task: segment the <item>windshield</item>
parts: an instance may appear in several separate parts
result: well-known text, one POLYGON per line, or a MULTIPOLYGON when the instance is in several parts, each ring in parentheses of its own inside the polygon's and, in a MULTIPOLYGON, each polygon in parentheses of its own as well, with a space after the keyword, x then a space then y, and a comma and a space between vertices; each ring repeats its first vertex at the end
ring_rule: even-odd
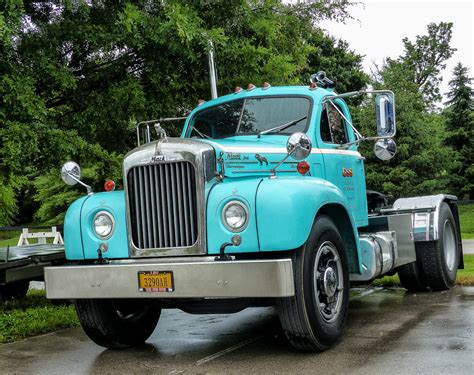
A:
POLYGON ((216 139, 238 135, 247 135, 258 134, 262 132, 295 120, 299 120, 294 124, 280 131, 275 131, 275 133, 288 134, 299 131, 305 131, 309 118, 309 114, 311 102, 307 97, 261 97, 259 98, 246 98, 222 104, 199 112, 192 118, 187 136, 201 138, 208 137, 216 139))

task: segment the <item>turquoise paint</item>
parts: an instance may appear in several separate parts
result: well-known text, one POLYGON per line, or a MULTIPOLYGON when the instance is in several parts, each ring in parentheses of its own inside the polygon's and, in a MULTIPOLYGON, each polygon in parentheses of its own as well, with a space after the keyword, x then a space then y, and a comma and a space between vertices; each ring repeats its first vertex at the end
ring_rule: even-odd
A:
POLYGON ((84 259, 81 230, 81 213, 84 202, 90 197, 88 196, 83 196, 72 203, 67 210, 64 221, 64 237, 65 255, 68 260, 80 260, 84 259))
MULTIPOLYGON (((237 136, 216 140, 198 139, 214 146, 218 158, 222 154, 225 165, 226 179, 218 183, 214 180, 205 184, 207 203, 207 238, 209 254, 218 254, 222 243, 229 242, 235 233, 228 231, 222 223, 221 214, 223 206, 231 200, 236 199, 245 203, 249 210, 249 224, 241 234, 242 245, 226 249, 230 253, 245 253, 263 251, 276 251, 294 249, 302 245, 306 240, 318 211, 324 204, 337 203, 346 209, 350 217, 355 237, 357 239, 357 227, 367 225, 367 210, 363 159, 355 152, 358 148, 354 145, 347 150, 354 152, 349 155, 333 154, 339 150, 336 145, 324 143, 320 137, 319 126, 321 114, 321 103, 325 96, 332 95, 332 91, 322 89, 310 90, 306 87, 273 87, 267 90, 258 89, 227 95, 205 103, 191 112, 183 129, 182 137, 186 136, 190 120, 196 112, 221 103, 246 97, 282 95, 304 95, 310 97, 312 106, 307 133, 313 144, 313 152, 306 160, 310 165, 310 172, 305 176, 298 175, 296 168, 298 162, 290 158, 277 170, 277 179, 269 179, 269 170, 286 155, 286 143, 289 135, 280 134, 237 136), (342 177, 342 168, 352 168, 353 178, 342 177), (267 161, 260 163, 255 156, 257 152, 267 161), (239 151, 233 153, 225 150, 238 147, 239 151)), ((113 236, 107 241, 109 248, 103 257, 110 258, 125 258, 129 257, 126 227, 125 198, 122 191, 99 193, 79 199, 70 208, 66 216, 65 231, 66 248, 68 259, 97 259, 97 250, 101 242, 94 234, 92 228, 93 217, 98 211, 107 210, 115 216, 116 226, 113 236), (76 226, 79 221, 82 227, 76 226)), ((349 111, 343 100, 338 101, 346 116, 350 119, 349 111)), ((348 129, 349 140, 355 140, 353 131, 348 129)))
POLYGON ((339 204, 346 209, 350 218, 355 236, 358 235, 353 215, 349 209, 345 195, 338 187, 324 179, 311 177, 280 177, 276 179, 264 179, 259 186, 257 197, 257 221, 261 251, 274 251, 295 249, 304 244, 309 234, 316 216, 321 207, 327 204, 334 203, 339 204))
POLYGON ((84 204, 82 210, 81 221, 84 255, 85 259, 97 259, 98 255, 97 251, 101 242, 105 242, 109 245, 107 252, 103 253, 103 257, 108 259, 121 258, 129 258, 126 225, 125 200, 123 191, 114 191, 110 192, 96 193, 90 196, 84 204), (95 214, 100 211, 107 211, 112 214, 115 220, 115 229, 111 237, 104 241, 98 238, 93 231, 93 219, 95 214))
POLYGON ((216 184, 210 191, 207 202, 207 230, 208 254, 219 254, 219 250, 221 245, 226 242, 230 242, 233 235, 237 234, 241 236, 242 242, 240 246, 233 246, 226 249, 226 253, 240 253, 255 252, 259 251, 256 216, 255 198, 258 185, 261 179, 257 178, 242 178, 238 179, 228 179, 221 183, 216 184), (247 206, 249 213, 249 222, 245 229, 241 232, 235 233, 228 230, 224 225, 222 221, 222 212, 224 205, 233 200, 237 200, 243 203, 247 206))

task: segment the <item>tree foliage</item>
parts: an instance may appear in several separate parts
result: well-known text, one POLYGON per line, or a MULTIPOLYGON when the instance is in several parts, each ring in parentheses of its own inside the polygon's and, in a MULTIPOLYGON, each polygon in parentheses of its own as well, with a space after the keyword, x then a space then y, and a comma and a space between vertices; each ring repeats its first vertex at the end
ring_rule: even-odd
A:
MULTIPOLYGON (((285 4, 278 0, 191 1, 183 0, 117 2, 108 0, 94 1, 48 1, 6 0, 0 4, 0 225, 12 221, 31 221, 35 212, 38 221, 59 221, 69 201, 81 192, 61 185, 58 169, 65 160, 72 159, 80 163, 91 183, 98 189, 104 179, 120 176, 120 157, 134 146, 136 121, 159 117, 183 115, 193 108, 198 98, 208 98, 207 39, 214 41, 219 80, 218 87, 220 94, 227 93, 235 86, 268 81, 274 84, 307 83, 309 74, 321 69, 337 73, 339 87, 363 88, 366 78, 360 67, 361 57, 350 51, 347 45, 323 34, 315 25, 321 19, 341 20, 348 17, 349 2, 310 1, 285 4)), ((172 135, 178 135, 178 126, 166 129, 172 135)))
MULTIPOLYGON (((445 61, 453 51, 449 46, 452 24, 441 23, 428 25, 427 35, 417 36, 415 42, 404 39, 405 50, 403 55, 396 59, 388 59, 375 76, 372 83, 375 88, 388 88, 394 92, 396 100, 397 154, 390 162, 382 163, 369 155, 367 162, 367 186, 372 189, 383 191, 393 199, 403 196, 407 196, 453 192, 451 171, 456 162, 451 149, 444 142, 445 137, 444 118, 431 110, 439 97, 438 85, 441 79, 439 75, 444 66, 445 61)), ((373 124, 373 108, 366 104, 356 112, 356 120, 363 124, 373 124)), ((364 132, 374 132, 365 125, 364 132)), ((372 154, 367 150, 366 154, 372 154)))
POLYGON ((449 83, 450 91, 448 95, 447 107, 444 112, 446 119, 446 131, 447 129, 446 143, 452 147, 454 151, 453 156, 457 162, 452 168, 453 179, 452 181, 454 192, 462 198, 474 199, 474 99, 470 81, 468 68, 458 62, 453 71, 453 78, 449 83))

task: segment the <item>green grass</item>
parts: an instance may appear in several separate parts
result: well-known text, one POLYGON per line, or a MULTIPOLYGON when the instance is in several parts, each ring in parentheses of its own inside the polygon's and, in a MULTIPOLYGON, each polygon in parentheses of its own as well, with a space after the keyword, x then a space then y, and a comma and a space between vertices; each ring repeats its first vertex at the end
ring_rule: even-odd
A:
POLYGON ((462 239, 474 239, 474 205, 463 205, 459 207, 459 213, 461 229, 461 235, 462 239))
POLYGON ((0 305, 0 343, 6 343, 22 339, 31 336, 54 331, 61 329, 78 326, 79 324, 74 307, 72 306, 54 306, 51 302, 46 299, 44 291, 36 290, 30 290, 26 297, 20 299, 8 301, 0 305))
MULTIPOLYGON (((474 286, 474 254, 464 254, 464 269, 460 269, 457 273, 456 284, 466 286, 474 286)), ((397 286, 401 286, 398 275, 392 276, 386 276, 380 279, 375 280, 371 285, 378 286, 383 286, 388 287, 397 286)))

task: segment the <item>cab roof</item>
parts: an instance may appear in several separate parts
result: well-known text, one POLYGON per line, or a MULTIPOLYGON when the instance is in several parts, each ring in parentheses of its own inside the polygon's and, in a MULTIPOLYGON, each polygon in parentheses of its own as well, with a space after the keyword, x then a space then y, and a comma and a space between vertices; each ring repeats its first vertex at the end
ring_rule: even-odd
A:
POLYGON ((310 89, 309 86, 271 86, 267 88, 257 87, 251 90, 243 89, 240 92, 227 94, 205 102, 194 109, 190 114, 190 115, 199 110, 227 102, 244 98, 251 97, 279 96, 292 95, 302 95, 311 97, 314 103, 318 103, 326 96, 331 95, 335 95, 334 91, 322 88, 310 89))

